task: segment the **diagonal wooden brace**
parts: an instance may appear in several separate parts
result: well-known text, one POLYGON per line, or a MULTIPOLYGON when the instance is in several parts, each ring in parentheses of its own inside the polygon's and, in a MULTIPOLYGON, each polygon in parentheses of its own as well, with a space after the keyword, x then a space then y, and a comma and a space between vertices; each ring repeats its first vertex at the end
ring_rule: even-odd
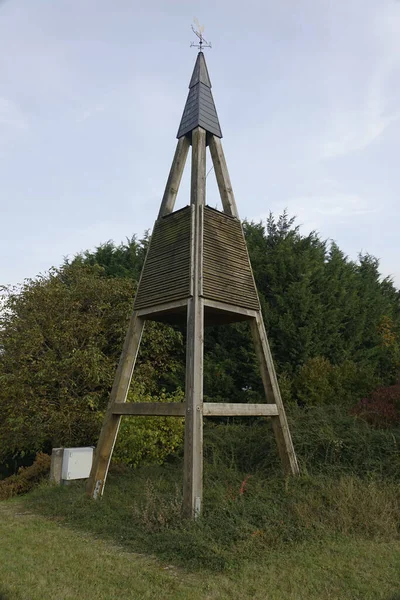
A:
POLYGON ((256 353, 258 359, 267 402, 275 404, 277 408, 278 414, 272 420, 272 424, 283 468, 287 474, 298 475, 299 469, 282 400, 274 366, 270 349, 261 313, 257 313, 256 318, 251 321, 251 327, 256 353))
POLYGON ((121 419, 121 415, 113 413, 113 407, 115 403, 125 403, 127 396, 139 348, 145 321, 137 315, 136 311, 134 311, 130 321, 111 393, 109 402, 94 457, 93 463, 86 490, 88 495, 96 499, 100 495, 102 495, 121 419))

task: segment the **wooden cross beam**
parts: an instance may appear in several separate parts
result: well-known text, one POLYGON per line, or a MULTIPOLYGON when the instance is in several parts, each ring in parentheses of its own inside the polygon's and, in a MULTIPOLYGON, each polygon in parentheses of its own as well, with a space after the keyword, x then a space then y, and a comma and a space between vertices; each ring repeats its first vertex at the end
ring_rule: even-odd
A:
MULTIPOLYGON (((131 403, 115 402, 111 408, 111 414, 121 416, 155 416, 184 417, 186 413, 186 402, 172 403, 131 403)), ((211 417, 216 416, 232 417, 233 416, 253 416, 276 417, 279 413, 276 404, 258 404, 236 403, 202 403, 202 415, 211 417)))

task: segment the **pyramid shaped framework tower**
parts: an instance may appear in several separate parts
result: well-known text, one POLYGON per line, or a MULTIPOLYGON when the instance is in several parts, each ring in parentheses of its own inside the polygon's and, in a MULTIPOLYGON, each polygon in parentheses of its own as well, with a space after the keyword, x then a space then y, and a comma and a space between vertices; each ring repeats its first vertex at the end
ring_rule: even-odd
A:
POLYGON ((222 134, 211 90, 211 84, 204 56, 200 50, 189 86, 189 93, 178 132, 178 142, 160 209, 153 231, 136 296, 133 310, 87 486, 87 493, 95 499, 102 494, 122 415, 165 416, 185 417, 183 509, 185 516, 193 518, 199 514, 202 505, 203 441, 203 416, 263 416, 271 419, 284 472, 294 475, 298 473, 298 466, 282 401, 265 329, 252 270, 221 143, 222 134), (236 322, 249 320, 267 401, 262 404, 203 403, 203 346, 205 326, 236 322), (146 319, 176 324, 187 324, 185 401, 181 403, 126 403, 127 396, 146 319), (223 208, 222 213, 206 205, 206 146, 210 149, 223 208), (191 174, 190 205, 173 213, 175 202, 190 146, 191 151, 191 174))

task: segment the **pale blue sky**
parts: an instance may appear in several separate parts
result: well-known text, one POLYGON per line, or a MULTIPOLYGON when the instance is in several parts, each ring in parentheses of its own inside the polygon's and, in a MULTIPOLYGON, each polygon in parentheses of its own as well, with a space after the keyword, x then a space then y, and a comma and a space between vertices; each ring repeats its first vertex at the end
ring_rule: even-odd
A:
MULTIPOLYGON (((197 51, 188 47, 193 37, 189 27, 195 15, 206 25, 205 34, 214 48, 205 52, 224 138, 223 143, 241 217, 256 220, 287 208, 307 230, 316 228, 324 238, 332 238, 353 259, 361 249, 379 257, 383 274, 392 274, 400 287, 399 189, 400 97, 400 2, 391 0, 265 0, 231 1, 149 0, 145 3, 131 0, 0 0, 0 174, 1 238, 0 284, 16 283, 61 263, 63 257, 112 239, 118 242, 153 226, 176 144, 175 140, 197 51)), ((209 173, 208 203, 214 206, 219 202, 213 173, 209 173)), ((186 176, 179 197, 179 206, 188 203, 188 180, 186 176)))

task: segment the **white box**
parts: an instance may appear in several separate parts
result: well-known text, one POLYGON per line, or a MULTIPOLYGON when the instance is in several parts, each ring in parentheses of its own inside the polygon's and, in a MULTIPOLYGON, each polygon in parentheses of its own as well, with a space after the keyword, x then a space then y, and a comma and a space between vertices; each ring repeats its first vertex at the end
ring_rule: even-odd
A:
POLYGON ((64 448, 62 467, 62 479, 67 481, 71 480, 88 478, 89 477, 93 459, 93 447, 84 447, 80 448, 64 448))

